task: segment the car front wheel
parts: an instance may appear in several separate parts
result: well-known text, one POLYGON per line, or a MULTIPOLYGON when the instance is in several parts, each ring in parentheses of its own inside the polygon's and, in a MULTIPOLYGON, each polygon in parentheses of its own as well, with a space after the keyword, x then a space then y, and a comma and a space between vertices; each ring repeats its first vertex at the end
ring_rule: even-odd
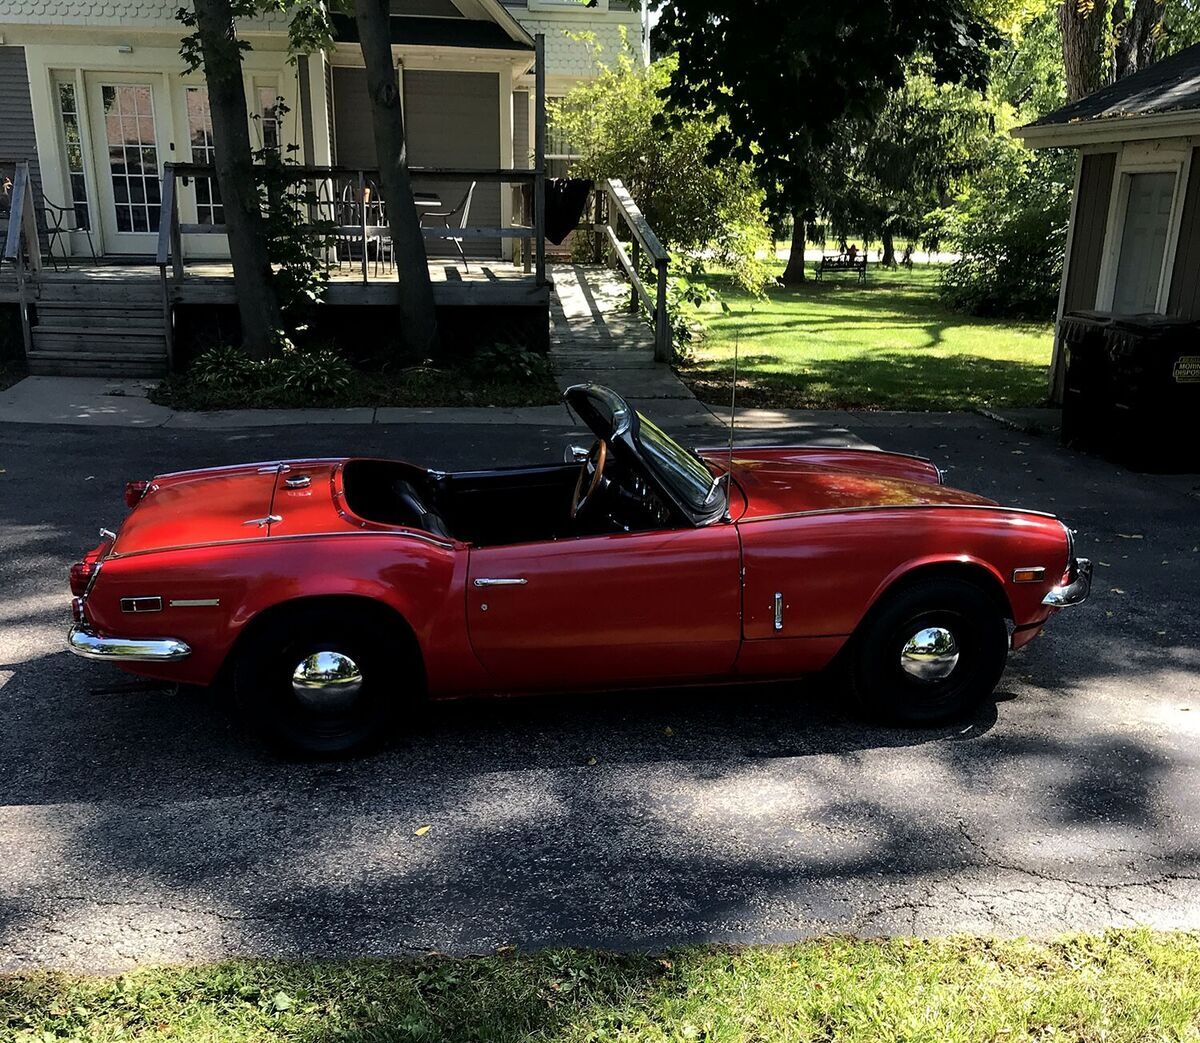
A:
POLYGON ((305 756, 338 756, 358 751, 383 738, 393 723, 404 679, 393 654, 397 646, 396 634, 370 614, 347 613, 344 608, 313 606, 278 615, 248 635, 234 669, 234 696, 244 718, 267 742, 284 751, 305 756))
POLYGON ((853 639, 848 669, 850 687, 860 707, 871 714, 904 725, 934 725, 968 714, 992 694, 1004 668, 1008 647, 1008 630, 1004 614, 987 591, 968 581, 952 578, 926 579, 889 596, 869 618, 862 632, 853 639))

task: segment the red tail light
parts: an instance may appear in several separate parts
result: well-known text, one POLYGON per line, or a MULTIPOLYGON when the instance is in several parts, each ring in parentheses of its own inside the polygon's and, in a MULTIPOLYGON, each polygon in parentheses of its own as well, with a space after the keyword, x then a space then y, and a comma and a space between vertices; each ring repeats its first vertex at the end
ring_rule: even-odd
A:
POLYGON ((70 589, 73 595, 81 598, 85 593, 89 583, 97 567, 97 562, 94 560, 78 562, 72 565, 69 572, 70 589))
POLYGON ((130 481, 126 483, 124 493, 125 502, 130 509, 135 508, 147 491, 150 483, 144 479, 137 481, 130 481))

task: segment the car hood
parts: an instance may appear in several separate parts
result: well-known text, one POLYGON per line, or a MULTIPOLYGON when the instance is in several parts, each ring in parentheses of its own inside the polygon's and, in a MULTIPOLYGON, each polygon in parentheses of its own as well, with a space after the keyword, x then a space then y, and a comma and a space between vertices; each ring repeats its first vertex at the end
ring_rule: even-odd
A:
MULTIPOLYGON (((816 511, 831 511, 871 507, 945 505, 994 505, 994 501, 940 484, 940 475, 935 465, 919 458, 872 450, 832 449, 763 448, 734 450, 731 473, 746 501, 739 515, 736 502, 730 506, 733 514, 743 520, 816 511)), ((730 465, 728 451, 706 450, 700 454, 714 466, 723 470, 730 465)))
POLYGON ((331 478, 342 460, 308 460, 255 463, 158 475, 121 526, 111 552, 120 555, 306 532, 315 526, 336 527, 344 524, 334 507, 331 496, 331 478), (300 474, 309 477, 304 488, 288 489, 287 480, 300 474))

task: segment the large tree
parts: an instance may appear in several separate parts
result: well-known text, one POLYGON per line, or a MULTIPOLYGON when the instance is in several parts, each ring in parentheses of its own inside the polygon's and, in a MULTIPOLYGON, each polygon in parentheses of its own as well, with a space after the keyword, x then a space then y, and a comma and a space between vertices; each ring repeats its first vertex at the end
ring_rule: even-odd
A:
POLYGON ((399 322, 396 330, 402 352, 417 357, 427 357, 437 349, 438 337, 436 313, 423 236, 415 205, 408 169, 406 138, 396 68, 391 53, 390 0, 354 0, 353 6, 366 72, 377 157, 397 272, 399 322))
POLYGON ((212 119, 215 173, 221 199, 234 276, 244 350, 253 357, 266 358, 275 345, 280 319, 261 207, 261 197, 252 162, 248 114, 241 62, 244 45, 237 37, 235 18, 254 14, 258 6, 255 0, 193 0, 193 11, 181 9, 178 17, 195 32, 184 40, 181 53, 190 69, 203 68, 212 119))
MULTIPOLYGON (((934 81, 982 85, 987 75, 986 45, 993 36, 989 25, 961 0, 863 0, 852 4, 813 0, 651 0, 661 11, 656 33, 660 44, 677 52, 679 64, 666 93, 675 110, 711 113, 722 119, 723 129, 713 140, 713 152, 753 163, 776 211, 789 211, 799 229, 815 205, 812 159, 829 146, 835 125, 843 119, 870 121, 882 110, 890 91, 902 87, 909 62, 918 52, 927 56, 934 81)), ((783 279, 787 283, 803 276, 802 230, 783 279)))
POLYGON ((1153 62, 1167 31, 1167 0, 1061 0, 1059 14, 1068 101, 1078 100, 1105 85, 1137 71, 1153 62))

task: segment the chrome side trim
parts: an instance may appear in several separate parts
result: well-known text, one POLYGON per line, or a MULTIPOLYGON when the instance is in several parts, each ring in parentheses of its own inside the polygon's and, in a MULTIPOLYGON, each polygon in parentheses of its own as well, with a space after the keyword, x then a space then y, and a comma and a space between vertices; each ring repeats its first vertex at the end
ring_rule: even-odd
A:
POLYGON ((68 636, 68 648, 75 654, 85 658, 114 661, 143 662, 161 662, 182 660, 190 655, 190 647, 181 640, 173 638, 123 638, 112 636, 101 636, 85 624, 76 624, 70 630, 68 636))
POLYGON ((169 607, 177 608, 192 607, 214 607, 219 606, 220 602, 219 598, 204 598, 200 599, 173 599, 169 601, 169 607))
POLYGON ((783 513, 760 516, 749 519, 739 519, 737 524, 742 525, 800 517, 889 510, 954 510, 997 511, 1028 516, 1058 519, 1051 513, 1022 508, 1014 508, 1000 505, 948 503, 930 503, 928 504, 880 504, 850 507, 842 507, 783 513))
POLYGON ((109 554, 110 558, 117 559, 190 549, 248 544, 277 544, 282 542, 321 538, 356 538, 371 536, 418 540, 446 550, 454 550, 458 544, 422 532, 407 530, 356 530, 313 533, 299 533, 274 535, 268 538, 264 535, 236 539, 152 548, 121 553, 109 554))
POLYGON ((1089 559, 1079 558, 1074 560, 1072 571, 1076 577, 1066 584, 1054 587, 1043 599, 1043 604, 1055 608, 1069 607, 1084 603, 1090 594, 1093 572, 1093 564, 1089 559))

